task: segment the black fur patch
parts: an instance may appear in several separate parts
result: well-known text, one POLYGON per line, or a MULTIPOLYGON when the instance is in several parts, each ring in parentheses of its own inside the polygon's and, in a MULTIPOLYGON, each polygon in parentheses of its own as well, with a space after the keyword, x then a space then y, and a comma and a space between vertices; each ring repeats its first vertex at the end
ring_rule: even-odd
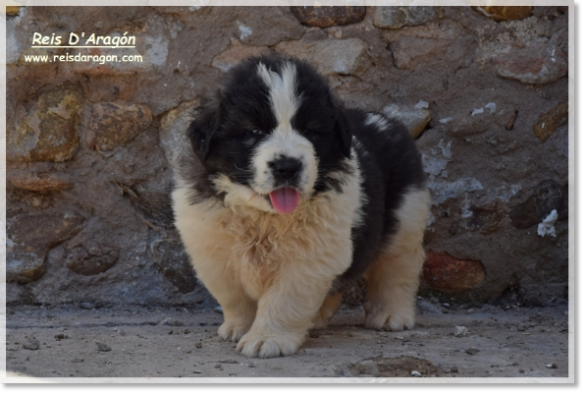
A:
POLYGON ((361 225, 352 229, 352 238, 354 249, 352 264, 349 269, 334 282, 332 291, 341 291, 352 285, 354 281, 360 278, 367 268, 388 243, 391 237, 396 233, 398 220, 396 214, 405 193, 412 187, 424 189, 426 181, 422 166, 421 158, 414 141, 402 123, 381 115, 387 122, 387 126, 381 131, 375 124, 366 125, 367 113, 359 110, 349 110, 345 113, 350 127, 355 137, 353 145, 357 153, 363 180, 362 186, 367 198, 367 203, 363 206, 364 220, 361 225))

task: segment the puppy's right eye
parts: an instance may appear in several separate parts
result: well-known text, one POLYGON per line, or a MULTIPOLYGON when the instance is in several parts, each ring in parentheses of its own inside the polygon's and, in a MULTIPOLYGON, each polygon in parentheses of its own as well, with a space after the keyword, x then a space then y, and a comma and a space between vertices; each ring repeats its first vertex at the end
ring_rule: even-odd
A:
POLYGON ((255 136, 261 136, 263 134, 261 130, 257 129, 254 129, 249 131, 248 130, 248 134, 255 136))

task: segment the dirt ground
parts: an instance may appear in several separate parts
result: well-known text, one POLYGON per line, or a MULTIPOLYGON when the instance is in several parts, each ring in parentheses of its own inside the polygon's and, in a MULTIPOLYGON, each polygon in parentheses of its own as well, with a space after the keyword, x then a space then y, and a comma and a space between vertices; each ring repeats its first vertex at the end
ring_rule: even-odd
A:
POLYGON ((295 377, 358 377, 363 378, 406 377, 413 379, 456 377, 504 377, 531 378, 561 378, 558 383, 569 382, 569 334, 567 305, 542 308, 503 308, 489 305, 473 309, 457 308, 423 300, 418 301, 420 312, 416 329, 402 332, 377 332, 363 328, 363 309, 342 307, 328 329, 310 332, 304 344, 295 356, 272 359, 249 359, 236 352, 234 343, 220 341, 215 331, 222 321, 221 313, 212 309, 202 310, 146 308, 108 309, 89 309, 25 307, 9 307, 7 313, 6 361, 9 380, 22 376, 37 377, 43 380, 67 381, 74 377, 147 377, 152 378, 173 377, 192 382, 206 378, 295 377))

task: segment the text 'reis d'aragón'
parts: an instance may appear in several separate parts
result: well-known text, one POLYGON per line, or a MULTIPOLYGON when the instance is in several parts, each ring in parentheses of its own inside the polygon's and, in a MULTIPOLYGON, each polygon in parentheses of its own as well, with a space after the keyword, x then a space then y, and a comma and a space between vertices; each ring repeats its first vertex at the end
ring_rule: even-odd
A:
MULTIPOLYGON (((127 31, 120 35, 97 35, 93 33, 87 37, 85 32, 78 34, 70 31, 66 45, 73 46, 90 46, 129 47, 134 47, 136 43, 136 36, 129 36, 127 31)), ((47 46, 58 46, 64 44, 64 37, 54 33, 51 35, 46 35, 36 32, 33 34, 32 45, 47 46)))

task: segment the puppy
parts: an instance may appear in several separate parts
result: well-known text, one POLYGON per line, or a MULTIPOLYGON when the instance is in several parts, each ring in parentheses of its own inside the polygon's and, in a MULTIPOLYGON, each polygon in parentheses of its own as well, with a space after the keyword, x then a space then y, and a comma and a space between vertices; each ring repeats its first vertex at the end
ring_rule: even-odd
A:
POLYGON ((420 273, 425 255, 422 242, 429 202, 420 156, 413 140, 403 125, 380 114, 345 109, 329 88, 326 80, 304 61, 274 57, 251 57, 230 70, 217 92, 200 107, 187 132, 192 146, 176 172, 176 188, 172 195, 177 227, 198 276, 222 307, 225 319, 217 333, 223 340, 238 341, 237 350, 249 357, 273 357, 294 354, 303 342, 308 329, 325 327, 341 304, 341 291, 362 275, 367 278, 366 313, 365 327, 381 330, 402 330, 415 325, 415 300, 420 273))

